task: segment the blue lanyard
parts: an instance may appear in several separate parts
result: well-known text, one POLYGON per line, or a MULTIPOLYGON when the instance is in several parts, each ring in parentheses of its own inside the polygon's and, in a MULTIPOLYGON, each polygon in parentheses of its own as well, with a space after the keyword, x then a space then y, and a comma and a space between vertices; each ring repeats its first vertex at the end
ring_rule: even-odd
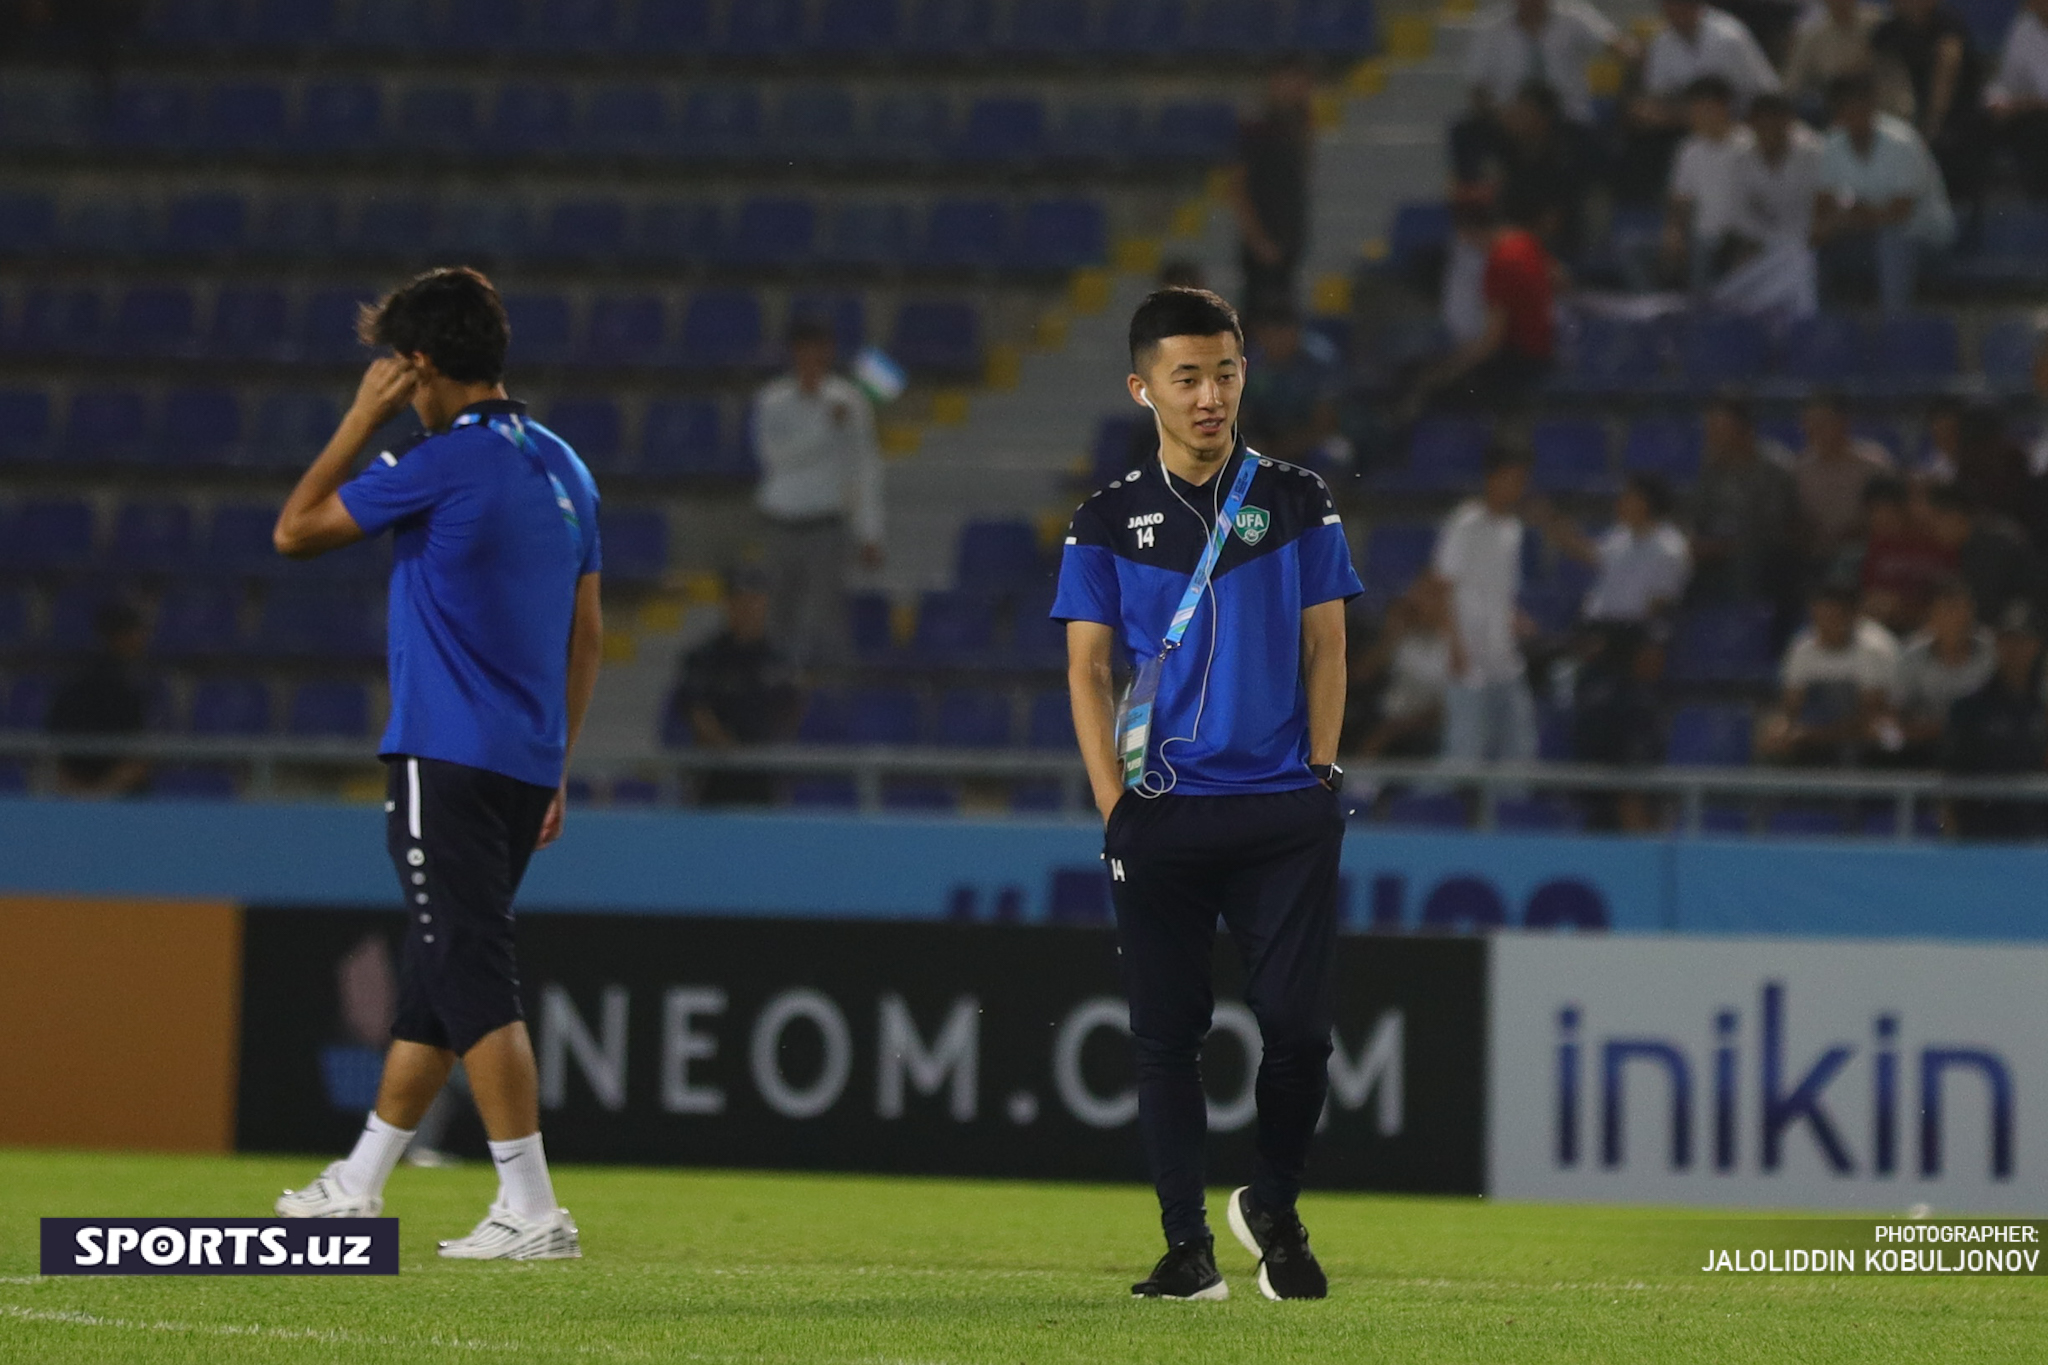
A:
MULTIPOLYGON (((1223 547, 1227 541, 1260 463, 1256 454, 1246 447, 1243 452, 1240 470, 1217 516, 1206 546, 1162 642, 1162 654, 1179 646, 1207 589, 1223 547)), ((1162 465, 1162 477, 1171 478, 1162 465)))

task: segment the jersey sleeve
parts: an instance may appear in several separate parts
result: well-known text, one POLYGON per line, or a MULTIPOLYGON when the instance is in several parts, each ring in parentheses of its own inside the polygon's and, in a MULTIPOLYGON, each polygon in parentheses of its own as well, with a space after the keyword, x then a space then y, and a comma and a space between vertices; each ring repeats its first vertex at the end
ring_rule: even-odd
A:
POLYGON ((1315 521, 1302 536, 1299 551, 1303 608, 1334 600, 1351 600, 1365 591, 1353 564, 1351 549, 1333 499, 1320 479, 1316 478, 1314 492, 1310 499, 1310 515, 1315 521))
POLYGON ((445 465, 439 441, 426 441, 400 456, 387 451, 374 458, 362 473, 339 490, 339 496, 364 536, 376 536, 394 523, 427 510, 441 500, 445 489, 445 465))
POLYGON ((583 471, 583 483, 590 505, 589 531, 578 576, 600 573, 602 569, 601 529, 602 519, 602 507, 601 498, 593 478, 583 471))
POLYGON ((1121 596, 1114 551, 1093 506, 1084 504, 1073 519, 1063 550, 1055 599, 1050 615, 1054 620, 1094 622, 1115 628, 1121 625, 1121 596))

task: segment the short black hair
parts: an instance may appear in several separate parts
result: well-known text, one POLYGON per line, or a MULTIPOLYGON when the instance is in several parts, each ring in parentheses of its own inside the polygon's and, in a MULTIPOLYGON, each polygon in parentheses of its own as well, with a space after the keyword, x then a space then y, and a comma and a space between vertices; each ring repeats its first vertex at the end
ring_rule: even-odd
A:
POLYGON ((1852 613, 1858 609, 1859 595, 1855 584, 1842 579, 1829 579, 1817 588, 1811 599, 1813 604, 1827 603, 1841 606, 1852 613))
POLYGON ((786 333, 786 345, 791 348, 809 344, 818 344, 836 347, 838 340, 837 331, 829 320, 814 314, 804 314, 792 320, 786 333))
POLYGON ((460 383, 495 384, 502 379, 510 334, 509 322, 501 299, 489 279, 472 267, 437 267, 413 278, 375 304, 364 306, 358 318, 357 336, 366 346, 387 347, 403 355, 424 354, 444 377, 460 383))
POLYGON ((1671 515, 1675 505, 1675 500, 1670 484, 1661 476, 1651 472, 1637 471, 1629 474, 1625 481, 1625 487, 1634 491, 1643 501, 1653 518, 1662 521, 1671 515))
POLYGON ((1235 309, 1220 296, 1206 289, 1172 286, 1155 290, 1144 299, 1133 314, 1127 334, 1132 372, 1141 371, 1140 354, 1150 352, 1168 337, 1232 335, 1242 353, 1244 342, 1243 326, 1235 309))
POLYGON ((1733 86, 1725 77, 1711 73, 1698 76, 1686 86, 1684 93, 1685 101, 1712 100, 1732 106, 1736 100, 1733 86))

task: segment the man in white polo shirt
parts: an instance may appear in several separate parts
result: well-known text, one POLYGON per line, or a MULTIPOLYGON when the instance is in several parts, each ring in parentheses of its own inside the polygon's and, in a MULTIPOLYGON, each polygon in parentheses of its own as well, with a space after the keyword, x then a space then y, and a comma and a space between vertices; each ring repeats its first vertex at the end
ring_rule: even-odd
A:
POLYGON ((1824 275, 1836 278, 1874 274, 1881 303, 1888 313, 1909 309, 1923 260, 1947 248, 1955 236, 1955 221, 1941 172, 1926 144, 1909 123, 1878 111, 1873 80, 1866 74, 1852 74, 1831 83, 1830 96, 1835 125, 1827 137, 1821 161, 1821 191, 1815 202, 1814 237, 1822 247, 1824 275))
POLYGON ((1526 762, 1537 757, 1537 732, 1534 703, 1527 684, 1518 636, 1521 545, 1525 533, 1519 510, 1528 489, 1528 454, 1512 447, 1498 446, 1489 451, 1481 496, 1464 503, 1447 519, 1436 548, 1433 571, 1449 588, 1451 607, 1451 681, 1446 694, 1443 757, 1450 760, 1526 762))
POLYGON ((1702 76, 1719 76, 1732 90, 1737 114, 1742 114, 1756 94, 1781 88, 1777 73, 1746 27, 1731 15, 1695 0, 1665 0, 1661 7, 1665 23, 1650 42, 1641 76, 1641 92, 1624 109, 1622 161, 1617 173, 1621 197, 1645 203, 1658 197, 1666 185, 1672 156, 1687 127, 1686 91, 1702 76))

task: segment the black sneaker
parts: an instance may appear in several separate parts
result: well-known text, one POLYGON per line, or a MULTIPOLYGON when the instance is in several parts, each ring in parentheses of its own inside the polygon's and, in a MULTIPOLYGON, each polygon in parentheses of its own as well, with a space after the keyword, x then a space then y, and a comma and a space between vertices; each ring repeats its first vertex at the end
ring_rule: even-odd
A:
POLYGON ((1247 1251, 1259 1258, 1258 1285, 1265 1297, 1273 1300, 1324 1299, 1328 1292, 1327 1279, 1309 1245, 1307 1232, 1293 1212, 1280 1217, 1253 1208, 1248 1185, 1233 1192, 1228 1203, 1228 1222, 1234 1234, 1247 1251))
POLYGON ((1187 1301, 1220 1301, 1229 1298, 1228 1286, 1216 1267, 1213 1251, 1213 1237, 1205 1236, 1173 1245, 1156 1265, 1150 1277, 1132 1287, 1132 1296, 1187 1301))

